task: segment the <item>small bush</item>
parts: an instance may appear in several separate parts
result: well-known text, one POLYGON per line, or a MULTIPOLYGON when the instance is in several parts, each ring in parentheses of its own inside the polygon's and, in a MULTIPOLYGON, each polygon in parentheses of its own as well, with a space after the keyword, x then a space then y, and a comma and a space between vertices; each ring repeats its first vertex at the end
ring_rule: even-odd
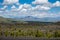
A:
POLYGON ((53 34, 50 32, 46 32, 45 37, 49 38, 53 37, 53 34))
POLYGON ((42 32, 38 30, 37 31, 35 36, 38 37, 44 37, 44 36, 43 32, 42 32))
POLYGON ((60 31, 55 31, 54 33, 54 37, 60 37, 60 31))

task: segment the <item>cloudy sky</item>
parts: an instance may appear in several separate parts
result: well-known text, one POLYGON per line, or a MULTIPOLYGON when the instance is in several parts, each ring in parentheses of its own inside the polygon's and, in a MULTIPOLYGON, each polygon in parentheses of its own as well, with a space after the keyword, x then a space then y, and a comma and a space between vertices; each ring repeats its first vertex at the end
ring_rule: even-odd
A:
POLYGON ((40 18, 48 17, 52 17, 55 18, 60 17, 60 0, 0 0, 0 16, 7 17, 8 18, 21 17, 30 16, 40 18))

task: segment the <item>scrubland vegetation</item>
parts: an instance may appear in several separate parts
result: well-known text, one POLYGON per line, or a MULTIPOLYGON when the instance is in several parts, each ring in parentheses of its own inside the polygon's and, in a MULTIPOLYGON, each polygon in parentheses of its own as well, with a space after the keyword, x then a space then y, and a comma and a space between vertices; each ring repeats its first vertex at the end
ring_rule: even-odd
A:
POLYGON ((24 22, 22 23, 18 22, 18 23, 14 21, 10 23, 0 23, 0 37, 15 37, 13 38, 18 37, 40 37, 45 38, 43 37, 48 38, 55 38, 60 37, 60 23, 53 23, 49 22, 51 23, 47 22, 24 22))

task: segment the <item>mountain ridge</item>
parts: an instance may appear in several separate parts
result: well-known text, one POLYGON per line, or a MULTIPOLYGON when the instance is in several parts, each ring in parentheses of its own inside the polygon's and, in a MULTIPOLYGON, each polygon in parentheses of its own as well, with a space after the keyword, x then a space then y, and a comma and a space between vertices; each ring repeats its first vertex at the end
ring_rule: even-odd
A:
POLYGON ((23 17, 19 18, 21 17, 17 18, 19 17, 12 18, 8 18, 0 17, 0 21, 35 21, 46 22, 56 22, 60 21, 60 18, 59 20, 60 17, 57 18, 52 18, 48 17, 40 18, 29 16, 25 16, 27 17, 23 17))

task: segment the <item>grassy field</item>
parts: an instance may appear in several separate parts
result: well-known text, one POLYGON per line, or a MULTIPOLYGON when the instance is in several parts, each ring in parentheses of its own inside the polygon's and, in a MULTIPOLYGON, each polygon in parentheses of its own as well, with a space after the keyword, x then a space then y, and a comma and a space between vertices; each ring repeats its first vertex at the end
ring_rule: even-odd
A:
POLYGON ((25 22, 21 22, 11 21, 13 22, 8 23, 10 22, 1 22, 0 25, 0 37, 15 37, 13 38, 20 37, 38 37, 43 38, 41 37, 46 38, 55 38, 60 37, 60 22, 52 23, 54 22, 35 22, 37 21, 33 22, 35 21, 25 22))

